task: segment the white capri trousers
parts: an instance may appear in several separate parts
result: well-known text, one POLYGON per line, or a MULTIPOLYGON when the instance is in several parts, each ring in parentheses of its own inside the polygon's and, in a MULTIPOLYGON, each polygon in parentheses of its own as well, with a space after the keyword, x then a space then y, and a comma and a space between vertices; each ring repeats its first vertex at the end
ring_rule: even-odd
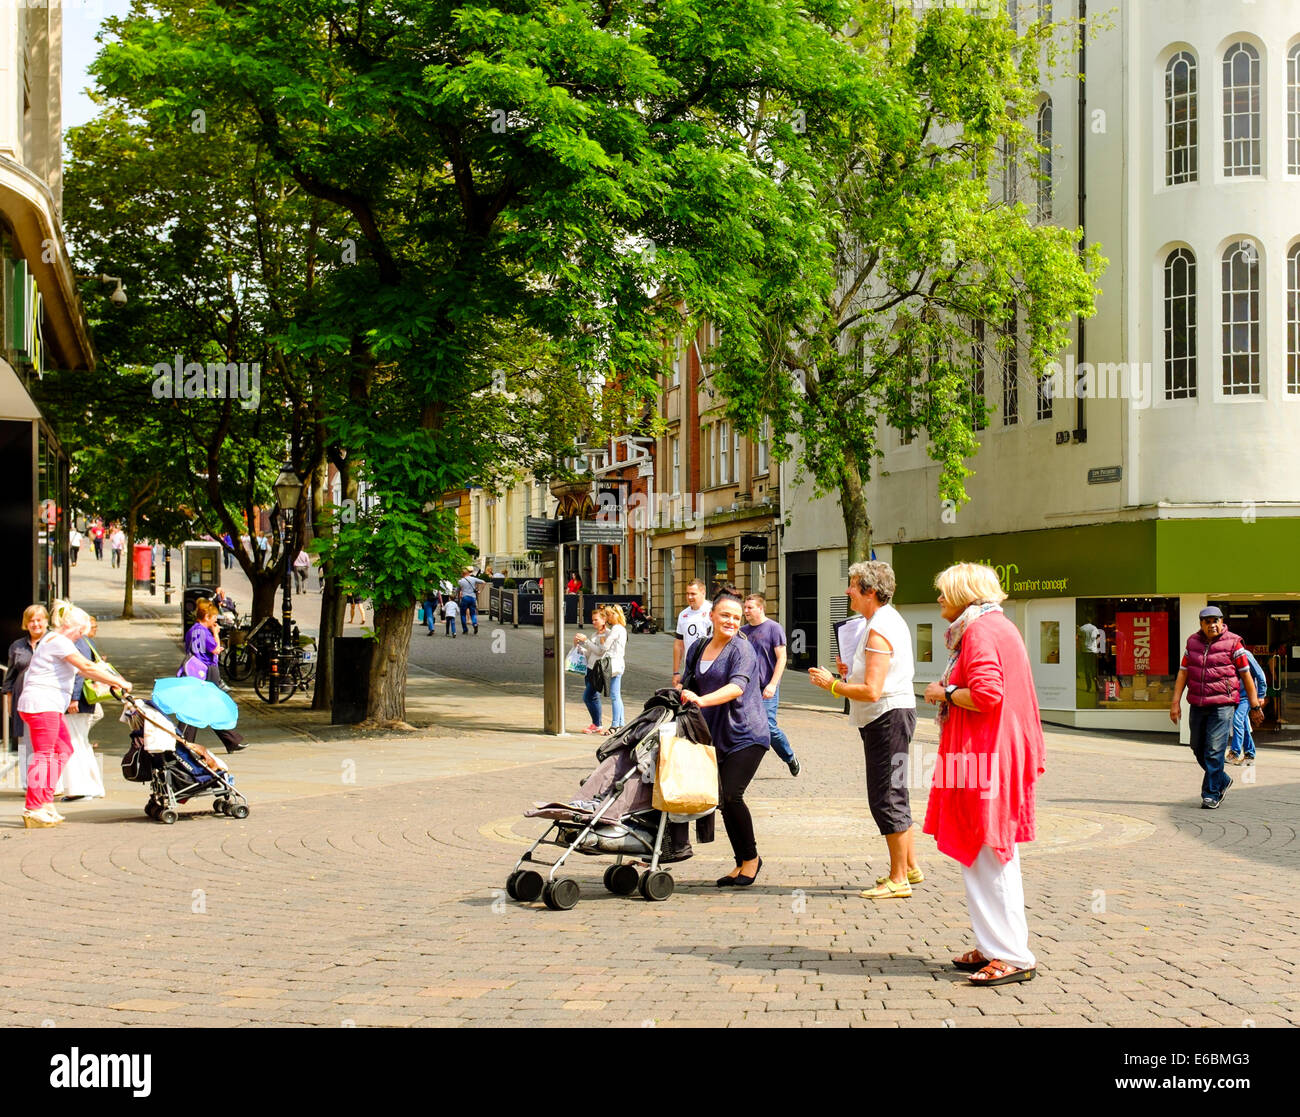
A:
POLYGON ((1029 948, 1022 879, 1017 848, 1010 862, 1003 864, 992 847, 984 845, 971 867, 962 866, 969 912, 978 950, 986 958, 1000 960, 1020 969, 1036 966, 1036 960, 1029 948))

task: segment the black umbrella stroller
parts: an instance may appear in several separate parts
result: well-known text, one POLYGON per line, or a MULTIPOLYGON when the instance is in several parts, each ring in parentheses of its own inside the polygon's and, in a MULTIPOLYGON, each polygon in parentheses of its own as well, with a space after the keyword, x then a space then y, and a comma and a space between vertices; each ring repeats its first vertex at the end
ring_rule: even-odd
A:
POLYGON ((672 816, 651 806, 661 731, 666 728, 704 744, 712 743, 699 709, 682 705, 676 690, 658 691, 647 703, 642 714, 597 749, 598 767, 583 781, 576 798, 567 803, 539 803, 524 816, 549 819, 551 825, 520 858, 506 883, 506 892, 515 900, 528 903, 541 898, 550 910, 571 910, 579 901, 582 892, 576 878, 556 875, 573 852, 589 855, 613 854, 616 862, 604 871, 603 887, 620 896, 637 892, 648 901, 666 901, 674 892, 674 879, 661 865, 690 858, 687 821, 712 815, 712 810, 696 816, 672 816), (524 865, 535 862, 533 853, 544 843, 566 850, 549 868, 547 878, 524 865), (640 873, 637 866, 648 861, 648 867, 640 873))

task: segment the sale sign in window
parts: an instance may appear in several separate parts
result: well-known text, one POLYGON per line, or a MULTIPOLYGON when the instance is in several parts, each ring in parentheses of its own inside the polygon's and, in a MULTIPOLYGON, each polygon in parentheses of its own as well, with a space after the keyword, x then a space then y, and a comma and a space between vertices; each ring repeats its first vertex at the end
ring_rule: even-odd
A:
POLYGON ((1122 675, 1166 674, 1168 654, 1168 614, 1164 612, 1116 612, 1116 642, 1117 673, 1122 675))

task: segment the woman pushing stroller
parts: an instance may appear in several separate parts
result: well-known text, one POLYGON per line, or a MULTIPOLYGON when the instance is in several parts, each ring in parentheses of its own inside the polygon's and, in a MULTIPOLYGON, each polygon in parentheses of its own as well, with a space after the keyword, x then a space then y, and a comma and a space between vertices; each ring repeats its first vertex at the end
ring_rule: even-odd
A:
POLYGON ((739 631, 744 607, 740 595, 728 586, 714 597, 712 611, 712 638, 695 642, 686 658, 680 687, 682 701, 699 706, 710 731, 718 760, 721 811, 735 859, 736 869, 716 881, 717 887, 745 887, 753 884, 763 863, 757 852, 752 817, 743 797, 771 743, 756 653, 739 631))

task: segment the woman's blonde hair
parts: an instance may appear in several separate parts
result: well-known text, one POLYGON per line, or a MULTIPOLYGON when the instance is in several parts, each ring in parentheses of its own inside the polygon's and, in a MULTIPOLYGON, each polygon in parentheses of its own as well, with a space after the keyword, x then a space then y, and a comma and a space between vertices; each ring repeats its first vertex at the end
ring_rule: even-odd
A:
POLYGON ((612 625, 617 624, 626 627, 627 623, 625 615, 619 605, 615 604, 610 604, 605 606, 603 611, 607 623, 612 625))
POLYGON ((90 615, 80 608, 69 602, 60 600, 55 602, 50 620, 51 628, 58 632, 71 628, 89 628, 91 621, 90 615))
POLYGON ((44 614, 48 623, 49 617, 48 611, 44 605, 37 603, 28 606, 24 611, 22 617, 21 627, 25 630, 37 614, 44 614))
POLYGON ((996 571, 985 565, 967 562, 954 564, 943 571, 935 578, 935 585, 951 606, 963 609, 976 602, 1000 603, 1008 596, 1003 590, 996 571))

